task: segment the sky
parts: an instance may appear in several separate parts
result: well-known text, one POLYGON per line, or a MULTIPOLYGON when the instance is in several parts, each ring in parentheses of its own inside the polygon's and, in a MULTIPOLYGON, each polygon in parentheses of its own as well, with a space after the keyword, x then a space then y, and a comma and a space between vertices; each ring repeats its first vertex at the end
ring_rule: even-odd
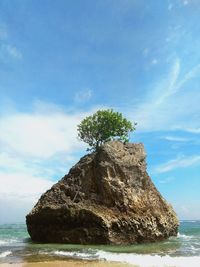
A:
POLYGON ((80 0, 11 0, 0 0, 0 223, 25 221, 25 216, 35 204, 40 195, 66 174, 69 170, 86 152, 87 146, 77 139, 77 126, 83 118, 94 113, 98 109, 112 108, 116 111, 122 112, 124 116, 133 122, 137 122, 137 130, 131 134, 130 142, 143 142, 147 153, 147 170, 156 186, 166 200, 172 204, 180 219, 200 219, 200 100, 200 4, 199 0, 80 0))

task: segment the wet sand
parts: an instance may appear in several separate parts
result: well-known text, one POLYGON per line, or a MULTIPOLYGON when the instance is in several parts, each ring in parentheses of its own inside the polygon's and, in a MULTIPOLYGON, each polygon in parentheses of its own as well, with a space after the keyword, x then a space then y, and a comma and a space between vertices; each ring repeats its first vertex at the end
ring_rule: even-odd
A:
POLYGON ((136 267, 136 265, 130 265, 121 263, 111 262, 99 262, 91 261, 93 262, 83 261, 50 261, 48 262, 43 262, 25 263, 12 263, 14 264, 4 263, 0 264, 0 267, 134 267, 134 266, 136 267))

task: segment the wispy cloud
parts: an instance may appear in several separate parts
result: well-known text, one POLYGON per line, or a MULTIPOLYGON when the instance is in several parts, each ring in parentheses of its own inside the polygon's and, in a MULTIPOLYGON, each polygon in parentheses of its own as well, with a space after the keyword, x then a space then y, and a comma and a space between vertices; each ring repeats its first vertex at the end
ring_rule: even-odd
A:
POLYGON ((186 128, 185 130, 188 132, 196 134, 199 134, 200 132, 200 128, 186 128))
POLYGON ((16 47, 12 45, 8 44, 2 44, 0 47, 0 56, 3 58, 7 58, 9 55, 9 57, 17 60, 21 60, 23 57, 23 56, 20 50, 16 47))
POLYGON ((173 4, 171 2, 168 6, 168 10, 171 11, 173 7, 173 4))
POLYGON ((19 49, 12 45, 6 45, 6 47, 5 47, 8 54, 12 57, 18 59, 22 59, 22 54, 20 50, 19 52, 19 49))
POLYGON ((20 60, 23 58, 22 52, 15 46, 11 40, 10 36, 8 34, 8 30, 6 24, 0 22, 0 40, 2 41, 0 45, 0 57, 3 58, 7 58, 8 56, 15 59, 20 60))
POLYGON ((84 90, 79 91, 75 94, 74 101, 77 103, 83 103, 88 102, 91 98, 93 94, 93 91, 90 89, 86 89, 84 90))
POLYGON ((154 58, 151 62, 152 65, 157 65, 159 61, 157 60, 159 59, 154 58))
POLYGON ((176 1, 170 1, 168 5, 168 10, 171 11, 174 7, 183 6, 185 7, 189 5, 190 3, 190 1, 188 0, 181 0, 180 2, 176 1))
POLYGON ((160 178, 159 183, 164 184, 170 183, 170 182, 174 180, 174 177, 167 177, 163 179, 161 179, 160 178))
POLYGON ((161 173, 165 173, 176 169, 189 167, 192 166, 200 165, 200 155, 193 155, 195 156, 185 157, 179 157, 175 159, 169 161, 154 168, 153 172, 158 174, 161 173))
POLYGON ((155 105, 159 106, 169 97, 173 95, 177 92, 180 87, 179 85, 177 88, 176 84, 180 71, 180 60, 177 58, 175 61, 170 74, 170 78, 168 79, 166 84, 163 86, 166 86, 162 88, 162 93, 158 96, 157 94, 157 99, 155 99, 155 105))
POLYGON ((186 142, 190 140, 187 138, 175 136, 166 136, 162 138, 168 141, 177 142, 186 142))
POLYGON ((189 1, 188 0, 184 0, 183 2, 182 0, 183 5, 185 6, 189 4, 189 1))
POLYGON ((187 82, 196 77, 198 77, 198 76, 200 73, 200 64, 198 64, 185 74, 182 79, 178 82, 176 86, 176 90, 178 90, 187 82))
POLYGON ((200 126, 197 114, 200 114, 200 92, 196 85, 199 81, 200 69, 200 65, 195 66, 184 74, 182 74, 181 65, 180 61, 177 57, 173 64, 170 72, 166 78, 158 81, 156 85, 152 85, 152 89, 150 94, 140 103, 133 109, 131 107, 129 110, 129 117, 133 117, 138 123, 138 131, 163 131, 178 130, 178 129, 187 131, 187 129, 191 129, 200 128, 200 126))

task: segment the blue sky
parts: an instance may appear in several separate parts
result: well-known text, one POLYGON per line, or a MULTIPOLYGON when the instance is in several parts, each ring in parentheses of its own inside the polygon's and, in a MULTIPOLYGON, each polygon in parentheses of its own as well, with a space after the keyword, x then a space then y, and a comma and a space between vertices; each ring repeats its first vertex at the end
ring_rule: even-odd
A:
POLYGON ((157 1, 131 0, 68 0, 42 0, 0 0, 0 185, 0 222, 23 221, 25 215, 31 208, 39 196, 55 182, 68 172, 69 168, 85 153, 86 146, 77 140, 76 128, 81 119, 101 108, 112 108, 123 113, 127 118, 138 123, 137 131, 131 135, 131 142, 143 142, 147 152, 148 171, 160 192, 174 207, 180 219, 200 219, 200 181, 199 177, 200 163, 200 51, 200 21, 199 17, 200 7, 198 0, 161 0, 157 1))

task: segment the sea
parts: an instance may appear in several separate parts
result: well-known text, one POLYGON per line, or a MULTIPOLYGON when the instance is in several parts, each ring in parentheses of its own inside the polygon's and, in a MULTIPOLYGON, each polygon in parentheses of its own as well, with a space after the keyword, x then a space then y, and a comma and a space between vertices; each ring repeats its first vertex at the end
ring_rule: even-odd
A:
POLYGON ((120 246, 106 245, 100 245, 92 246, 86 245, 52 244, 46 244, 34 243, 31 241, 26 229, 26 225, 22 223, 12 224, 4 224, 0 225, 0 263, 40 262, 42 261, 61 260, 105 261, 132 264, 137 266, 152 267, 152 266, 195 267, 200 266, 200 220, 180 221, 179 233, 177 237, 172 237, 165 241, 147 244, 120 246))

